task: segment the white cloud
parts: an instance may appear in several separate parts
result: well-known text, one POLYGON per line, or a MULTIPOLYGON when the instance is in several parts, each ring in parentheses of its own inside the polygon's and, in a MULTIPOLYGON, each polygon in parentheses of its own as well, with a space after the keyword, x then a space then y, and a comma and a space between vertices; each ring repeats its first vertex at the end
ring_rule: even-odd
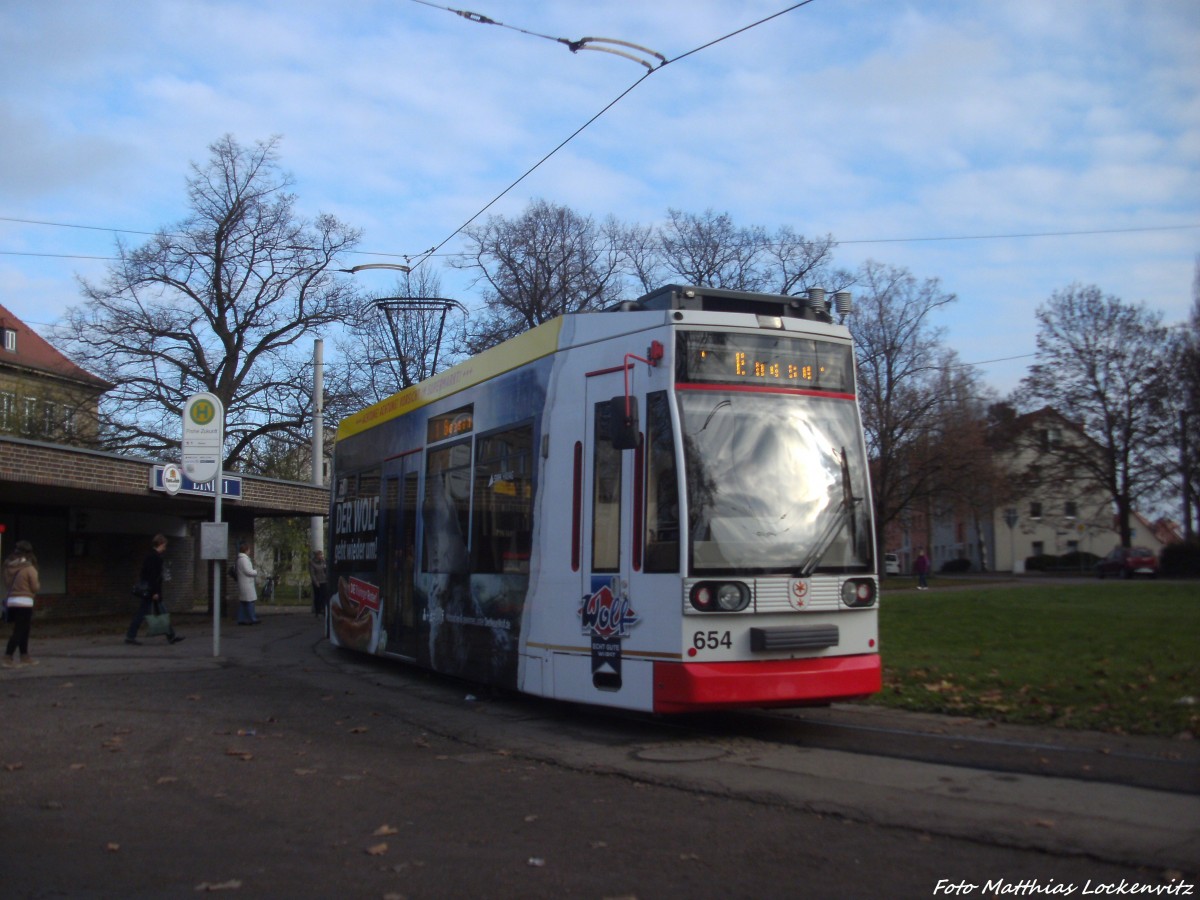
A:
MULTIPOLYGON (((1011 0, 998 4, 850 0, 804 7, 657 70, 491 210, 518 213, 532 196, 643 224, 660 219, 668 208, 729 211, 739 224, 783 225, 847 240, 1131 228, 1200 223, 1200 74, 1193 58, 1200 30, 1200 4, 1171 0, 1147 4, 1124 0, 1011 0)), ((329 211, 365 230, 364 249, 414 254, 439 242, 646 71, 633 62, 603 53, 571 53, 565 46, 410 3, 370 0, 337 6, 310 0, 158 0, 150 4, 84 0, 64 4, 11 4, 0 9, 0 134, 20 136, 0 143, 0 216, 152 230, 182 216, 188 162, 206 160, 208 144, 229 132, 245 143, 280 133, 282 163, 295 173, 302 209, 329 211)), ((1200 232, 1181 232, 1014 240, 842 245, 837 260, 848 267, 871 257, 937 278, 962 298, 946 319, 963 359, 983 359, 1033 348, 1033 309, 1054 290, 1079 279, 1130 299, 1143 297, 1178 319, 1187 305, 1200 232)), ((557 37, 602 36, 630 40, 675 57, 780 9, 768 0, 731 5, 717 0, 542 2, 481 4, 471 7, 503 22, 557 37)), ((6 305, 36 317, 79 298, 72 274, 95 263, 0 255, 0 286, 6 305)), ((0 223, 0 251, 96 254, 111 250, 111 234, 0 223)))

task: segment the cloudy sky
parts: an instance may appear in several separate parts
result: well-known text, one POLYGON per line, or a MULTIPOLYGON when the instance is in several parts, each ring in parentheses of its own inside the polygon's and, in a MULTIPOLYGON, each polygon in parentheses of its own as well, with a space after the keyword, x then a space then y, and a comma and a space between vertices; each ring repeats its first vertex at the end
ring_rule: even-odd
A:
MULTIPOLYGON (((439 244, 565 138, 632 87, 614 106, 493 206, 490 213, 518 215, 533 197, 641 225, 660 222, 668 210, 728 212, 737 223, 838 239, 835 262, 849 269, 870 258, 936 279, 959 299, 942 317, 949 344, 1001 392, 1015 387, 1034 351, 1034 309, 1053 292, 1077 281, 1161 311, 1170 324, 1187 318, 1200 238, 1200 4, 1192 0, 815 0, 704 49, 698 48, 793 5, 787 0, 472 0, 440 4, 413 0, 213 0, 0 0, 0 302, 39 328, 80 300, 78 278, 100 279, 117 237, 134 244, 185 216, 188 163, 207 161, 209 144, 227 133, 248 145, 276 134, 304 214, 330 212, 366 232, 356 263, 398 260, 439 244), (605 37, 633 42, 672 60, 653 71, 616 54, 583 52, 516 29, 557 38, 605 37), (482 24, 444 9, 468 10, 513 28, 482 24)), ((457 274, 445 271, 445 291, 470 305, 474 298, 457 274)), ((370 273, 364 289, 384 290, 388 273, 370 273)))

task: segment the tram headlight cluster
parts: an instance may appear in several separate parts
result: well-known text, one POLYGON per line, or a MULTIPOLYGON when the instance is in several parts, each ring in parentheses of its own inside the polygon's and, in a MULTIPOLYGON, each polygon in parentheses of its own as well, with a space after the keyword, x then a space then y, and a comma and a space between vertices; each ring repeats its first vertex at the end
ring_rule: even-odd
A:
POLYGON ((876 598, 876 582, 872 579, 864 578, 862 579, 850 579, 843 583, 841 591, 842 602, 846 607, 863 608, 872 606, 876 598))
POLYGON ((690 594, 690 601, 693 608, 702 612, 738 612, 747 608, 750 601, 750 590, 745 584, 738 582, 717 582, 705 581, 693 585, 690 594))

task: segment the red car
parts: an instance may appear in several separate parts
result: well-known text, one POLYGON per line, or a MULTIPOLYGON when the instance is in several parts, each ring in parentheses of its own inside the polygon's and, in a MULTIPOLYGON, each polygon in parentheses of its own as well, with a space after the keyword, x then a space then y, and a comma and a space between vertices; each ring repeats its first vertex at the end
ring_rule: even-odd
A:
POLYGON ((1108 576, 1132 578, 1136 575, 1146 575, 1152 578, 1156 577, 1158 572, 1158 562, 1153 552, 1145 547, 1126 548, 1118 547, 1113 549, 1107 557, 1097 563, 1097 575, 1101 578, 1108 576))

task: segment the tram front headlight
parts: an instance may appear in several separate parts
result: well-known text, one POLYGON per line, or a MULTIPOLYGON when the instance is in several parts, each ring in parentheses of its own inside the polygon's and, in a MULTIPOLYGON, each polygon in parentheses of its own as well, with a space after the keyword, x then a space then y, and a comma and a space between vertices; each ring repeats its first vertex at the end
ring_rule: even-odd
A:
POLYGON ((699 582, 692 587, 690 593, 690 602, 693 608, 702 612, 738 612, 747 608, 750 601, 750 591, 746 585, 736 582, 699 582))
POLYGON ((857 608, 864 608, 872 606, 875 602, 877 589, 874 579, 865 578, 861 579, 850 579, 843 583, 841 590, 843 604, 848 607, 857 608))
POLYGON ((739 583, 722 583, 717 590, 717 605, 724 612, 735 612, 745 609, 749 602, 749 592, 745 586, 739 583))

